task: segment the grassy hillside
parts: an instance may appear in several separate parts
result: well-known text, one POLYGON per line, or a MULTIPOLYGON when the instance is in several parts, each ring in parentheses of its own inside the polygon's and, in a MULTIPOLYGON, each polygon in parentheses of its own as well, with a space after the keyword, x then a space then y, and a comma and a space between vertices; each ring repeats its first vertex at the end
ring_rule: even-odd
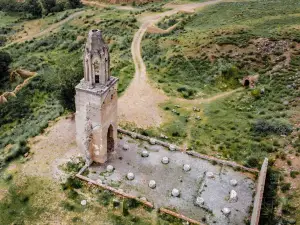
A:
MULTIPOLYGON (((30 83, 18 93, 17 97, 10 97, 7 104, 0 105, 1 116, 0 121, 1 129, 0 134, 1 142, 0 146, 1 164, 3 166, 10 160, 27 151, 26 144, 27 138, 39 134, 44 128, 48 126, 48 121, 53 119, 62 114, 65 110, 74 109, 74 87, 83 76, 83 71, 81 58, 87 32, 91 29, 96 28, 104 30, 104 37, 109 45, 112 57, 111 59, 112 75, 119 77, 119 94, 121 94, 129 83, 132 77, 134 68, 132 62, 130 50, 130 46, 134 31, 137 29, 136 20, 126 11, 119 11, 108 8, 102 10, 90 9, 77 18, 65 24, 58 30, 46 36, 21 43, 8 46, 4 49, 11 55, 13 62, 11 68, 23 68, 32 71, 38 72, 38 76, 32 79, 30 83), (11 145, 10 149, 4 150, 6 145, 11 145)), ((7 85, 1 85, 9 87, 9 79, 7 85)))
MULTIPOLYGON (((269 157, 272 168, 268 174, 261 224, 276 224, 279 220, 284 224, 292 224, 299 216, 299 193, 295 189, 299 184, 298 161, 300 152, 299 131, 300 89, 300 2, 296 0, 283 1, 279 0, 225 2, 208 7, 193 14, 179 13, 170 17, 163 18, 157 25, 160 29, 166 29, 176 24, 175 29, 167 34, 147 34, 142 42, 142 54, 152 84, 171 96, 170 100, 159 106, 165 111, 164 123, 159 128, 139 129, 143 134, 152 136, 176 143, 188 149, 230 160, 236 161, 249 167, 259 168, 264 157, 269 157), (259 75, 258 83, 253 89, 241 87, 240 79, 248 75, 259 75), (210 97, 232 91, 236 90, 226 97, 215 99, 210 97), (278 210, 283 212, 282 217, 274 216, 278 210)), ((110 48, 112 75, 120 78, 118 90, 121 96, 135 74, 130 49, 133 36, 139 25, 135 17, 142 12, 155 12, 168 10, 162 8, 162 3, 139 4, 137 12, 120 11, 111 7, 100 9, 85 7, 81 9, 46 13, 43 18, 33 20, 32 16, 19 12, 0 12, 0 49, 9 53, 12 58, 11 69, 25 69, 39 73, 15 97, 11 96, 6 104, 0 105, 0 212, 0 224, 23 223, 30 224, 53 219, 50 215, 59 215, 60 220, 75 224, 90 223, 97 221, 108 221, 112 224, 179 224, 183 223, 167 217, 157 217, 133 203, 128 203, 131 213, 128 217, 127 203, 118 198, 122 206, 115 207, 114 198, 109 193, 93 189, 69 178, 61 187, 48 178, 23 176, 20 171, 13 173, 14 167, 19 167, 28 160, 22 156, 29 151, 28 138, 42 134, 50 121, 64 114, 74 110, 74 87, 83 76, 82 59, 82 52, 88 30, 96 28, 102 29, 104 37, 110 48), (80 200, 90 198, 97 203, 89 205, 85 208, 80 205, 80 200), (52 27, 48 33, 34 38, 29 38, 52 27), (67 23, 63 20, 75 14, 67 23), (62 21, 59 27, 52 26, 62 21), (21 41, 23 37, 28 38, 26 42, 21 41)), ((24 80, 18 78, 15 82, 11 82, 8 76, 1 81, 0 93, 12 89, 24 80)), ((72 176, 76 171, 71 168, 67 168, 68 175, 72 176)), ((71 162, 67 166, 74 167, 71 162)))
POLYGON ((167 95, 190 99, 204 99, 216 94, 238 89, 235 93, 228 97, 214 101, 205 101, 201 104, 194 102, 181 102, 175 99, 161 106, 167 113, 169 122, 164 123, 159 129, 148 130, 143 132, 160 137, 162 134, 168 136, 170 142, 176 142, 192 150, 239 162, 250 167, 259 167, 264 157, 271 159, 271 164, 280 162, 285 165, 280 174, 273 172, 269 174, 268 191, 262 218, 262 224, 276 224, 274 214, 276 206, 283 207, 283 223, 293 222, 297 213, 297 203, 299 195, 290 190, 291 185, 295 188, 299 186, 297 180, 298 176, 290 177, 290 172, 298 168, 297 163, 290 160, 297 159, 300 153, 299 143, 299 123, 295 119, 299 113, 300 81, 300 35, 300 2, 296 0, 289 0, 284 2, 275 0, 260 1, 225 2, 208 7, 192 15, 179 13, 173 16, 165 18, 157 24, 160 28, 165 29, 177 23, 176 28, 168 34, 147 34, 143 41, 143 58, 147 65, 147 71, 154 85, 164 91, 167 95), (245 75, 259 75, 259 81, 254 89, 239 89, 241 85, 240 81, 245 75), (276 197, 277 187, 285 193, 276 197))
POLYGON ((168 94, 182 96, 186 98, 193 98, 199 96, 218 92, 224 90, 235 88, 239 85, 235 78, 241 78, 246 75, 258 72, 262 74, 269 69, 269 63, 266 58, 261 57, 254 59, 257 55, 255 49, 249 48, 245 50, 232 47, 224 52, 219 52, 216 45, 233 45, 239 47, 245 47, 250 45, 252 40, 262 37, 274 40, 284 39, 296 42, 300 40, 299 31, 299 12, 300 10, 299 1, 291 0, 282 5, 282 1, 260 1, 221 3, 210 7, 193 15, 179 14, 171 18, 167 18, 157 25, 165 23, 164 27, 178 23, 177 28, 169 34, 159 35, 147 35, 143 44, 143 57, 149 65, 149 73, 151 78, 168 94), (240 56, 232 57, 233 51, 237 51, 240 56), (234 70, 236 66, 239 70, 234 70), (253 62, 257 65, 252 66, 253 62), (215 63, 211 63, 212 59, 215 63), (229 80, 226 76, 230 76, 229 80))

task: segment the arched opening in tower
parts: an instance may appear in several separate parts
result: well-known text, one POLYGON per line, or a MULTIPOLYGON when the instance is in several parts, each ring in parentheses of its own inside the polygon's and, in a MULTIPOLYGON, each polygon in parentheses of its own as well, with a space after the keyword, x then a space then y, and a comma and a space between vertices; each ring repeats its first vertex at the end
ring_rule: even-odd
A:
POLYGON ((114 151, 114 144, 113 131, 113 127, 114 126, 110 125, 108 130, 107 137, 107 152, 108 154, 114 151))

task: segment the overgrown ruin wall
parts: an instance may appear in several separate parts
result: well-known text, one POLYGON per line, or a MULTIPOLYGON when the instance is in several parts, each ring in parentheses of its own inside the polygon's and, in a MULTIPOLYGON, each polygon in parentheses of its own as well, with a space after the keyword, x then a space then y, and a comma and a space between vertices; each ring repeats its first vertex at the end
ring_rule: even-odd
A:
POLYGON ((266 157, 261 168, 259 175, 256 191, 256 195, 255 195, 253 208, 251 220, 251 225, 257 225, 259 224, 260 214, 263 196, 265 184, 266 177, 268 165, 268 160, 266 157))

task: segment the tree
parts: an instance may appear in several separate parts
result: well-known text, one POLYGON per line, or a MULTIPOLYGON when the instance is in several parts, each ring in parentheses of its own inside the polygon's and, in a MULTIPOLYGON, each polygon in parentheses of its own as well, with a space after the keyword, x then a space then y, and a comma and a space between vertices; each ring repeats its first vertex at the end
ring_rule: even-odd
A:
POLYGON ((68 0, 69 6, 71 8, 76 8, 81 6, 81 1, 79 0, 68 0))
POLYGON ((6 36, 2 35, 0 35, 0 46, 3 46, 7 40, 6 36))
POLYGON ((60 68, 58 72, 60 79, 60 85, 59 98, 61 103, 64 107, 65 108, 70 110, 75 111, 75 97, 74 99, 75 93, 75 87, 80 81, 83 77, 83 66, 81 62, 81 61, 74 63, 70 63, 68 67, 64 67, 60 68))
POLYGON ((0 52, 0 79, 2 79, 5 75, 6 77, 9 68, 9 64, 13 61, 12 60, 10 56, 7 52, 2 52, 4 51, 0 52))
POLYGON ((33 15, 31 16, 37 17, 41 17, 42 15, 42 9, 41 5, 38 0, 27 0, 24 7, 25 11, 30 13, 31 14, 33 15))
POLYGON ((42 6, 42 11, 44 15, 46 15, 51 12, 52 12, 56 5, 56 0, 41 0, 42 6))

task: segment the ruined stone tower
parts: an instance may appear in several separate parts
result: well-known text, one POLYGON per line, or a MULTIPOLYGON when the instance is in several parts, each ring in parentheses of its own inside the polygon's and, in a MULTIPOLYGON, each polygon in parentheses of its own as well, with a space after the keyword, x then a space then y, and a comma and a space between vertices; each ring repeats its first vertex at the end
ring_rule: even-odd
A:
POLYGON ((117 78, 110 76, 110 59, 108 46, 105 44, 100 30, 91 30, 88 35, 83 61, 84 65, 84 78, 76 87, 76 94, 75 98, 76 106, 76 139, 78 146, 85 155, 88 163, 91 162, 103 163, 107 161, 109 154, 114 152, 117 140, 117 78))

